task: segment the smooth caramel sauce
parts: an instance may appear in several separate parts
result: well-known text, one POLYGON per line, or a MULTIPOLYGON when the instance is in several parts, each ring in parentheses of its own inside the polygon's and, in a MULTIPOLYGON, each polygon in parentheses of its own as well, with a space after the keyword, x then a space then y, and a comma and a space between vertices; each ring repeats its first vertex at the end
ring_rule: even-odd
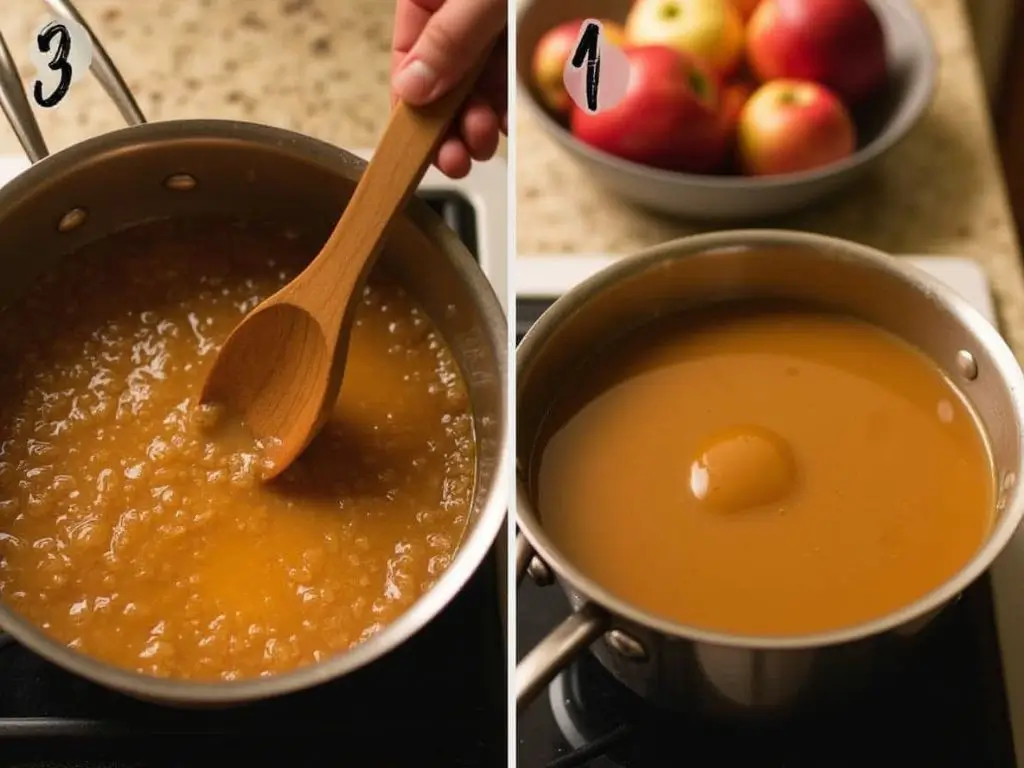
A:
POLYGON ((690 490, 695 499, 713 508, 728 512, 745 510, 775 502, 783 502, 795 489, 797 480, 795 459, 789 443, 772 431, 754 426, 732 427, 710 438, 691 465, 690 476, 690 490))
POLYGON ((605 588, 647 611, 690 626, 745 635, 798 635, 853 626, 899 609, 941 585, 966 564, 987 537, 993 522, 994 484, 989 452, 977 420, 960 394, 924 356, 891 335, 853 319, 784 305, 727 309, 660 320, 627 335, 581 367, 555 399, 533 457, 533 490, 543 526, 570 561, 605 588))
POLYGON ((377 275, 359 307, 340 399, 332 419, 298 462, 273 484, 259 482, 259 456, 244 430, 211 429, 211 414, 195 404, 207 370, 227 334, 249 310, 295 275, 317 248, 267 228, 196 222, 148 225, 87 247, 35 284, 17 305, 0 311, 0 593, 5 602, 64 643, 113 664, 153 675, 197 679, 238 679, 283 672, 348 649, 377 633, 429 589, 453 558, 466 528, 475 479, 475 449, 468 393, 450 351, 423 311, 401 287, 377 275))

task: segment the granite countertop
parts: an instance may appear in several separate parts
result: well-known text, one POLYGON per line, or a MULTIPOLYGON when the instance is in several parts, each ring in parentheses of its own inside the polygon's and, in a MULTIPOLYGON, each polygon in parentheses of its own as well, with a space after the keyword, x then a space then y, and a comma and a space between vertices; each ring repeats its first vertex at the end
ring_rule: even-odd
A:
MULTIPOLYGON (((77 7, 120 70, 148 120, 212 117, 247 120, 299 131, 346 148, 374 147, 389 116, 388 84, 394 0, 74 0, 77 7)), ((125 125, 118 112, 92 77, 76 83, 57 109, 35 111, 51 150, 125 125)), ((43 0, 22 0, 3 10, 0 26, 26 84, 34 78, 28 55, 30 41, 47 16, 43 0)), ((0 119, 0 154, 21 152, 12 130, 0 119)))
MULTIPOLYGON (((857 240, 893 253, 941 254, 973 257, 983 265, 992 281, 1005 333, 1019 356, 1024 360, 1024 291, 1019 248, 1003 181, 978 62, 962 0, 916 0, 929 23, 940 58, 939 84, 932 108, 910 135, 885 158, 877 173, 817 209, 776 220, 771 225, 819 232, 857 240)), ((642 212, 602 192, 535 124, 525 108, 517 109, 517 251, 522 255, 544 252, 597 252, 628 253, 660 241, 708 229, 642 212)))
MULTIPOLYGON (((388 89, 389 51, 394 3, 390 0, 135 0, 76 0, 76 5, 116 63, 148 120, 207 117, 249 120, 300 131, 344 147, 373 147, 384 126, 389 112, 388 89)), ((54 109, 35 111, 51 150, 124 125, 118 112, 92 77, 76 82, 63 102, 54 109)), ((4 8, 0 26, 26 84, 34 78, 28 55, 29 43, 46 16, 43 0, 21 0, 4 8)), ((0 153, 16 153, 21 150, 9 126, 0 125, 0 153)))

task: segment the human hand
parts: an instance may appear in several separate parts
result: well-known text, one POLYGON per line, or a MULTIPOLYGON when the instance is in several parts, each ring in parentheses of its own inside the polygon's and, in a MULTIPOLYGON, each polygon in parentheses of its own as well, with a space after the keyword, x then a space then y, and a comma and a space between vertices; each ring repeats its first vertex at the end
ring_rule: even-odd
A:
MULTIPOLYGON (((421 106, 432 102, 449 91, 473 65, 487 45, 507 26, 507 0, 397 0, 392 49, 392 105, 399 99, 411 105, 421 106)), ((453 122, 449 135, 442 143, 434 160, 436 166, 450 178, 461 178, 469 172, 473 160, 483 161, 492 157, 497 150, 500 133, 507 133, 507 36, 503 35, 488 59, 477 85, 453 122)))

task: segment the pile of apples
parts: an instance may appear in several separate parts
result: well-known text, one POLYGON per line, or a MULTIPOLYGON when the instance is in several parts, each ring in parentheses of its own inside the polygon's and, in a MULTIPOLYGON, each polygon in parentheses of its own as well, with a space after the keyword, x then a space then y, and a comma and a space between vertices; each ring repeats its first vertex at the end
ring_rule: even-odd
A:
POLYGON ((875 11, 866 0, 634 0, 624 23, 601 19, 603 45, 613 44, 623 51, 631 67, 625 95, 614 106, 591 113, 575 105, 565 91, 563 72, 579 36, 582 18, 567 22, 548 31, 538 43, 531 63, 536 90, 545 106, 564 122, 578 140, 615 156, 649 166, 688 173, 762 176, 801 172, 829 165, 851 155, 857 148, 857 130, 851 114, 885 87, 888 77, 884 31, 875 11))

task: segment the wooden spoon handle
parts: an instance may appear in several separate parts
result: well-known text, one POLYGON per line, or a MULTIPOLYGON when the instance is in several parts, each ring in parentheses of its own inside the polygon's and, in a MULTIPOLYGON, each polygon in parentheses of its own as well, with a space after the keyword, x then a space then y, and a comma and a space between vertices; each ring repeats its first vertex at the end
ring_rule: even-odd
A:
POLYGON ((424 107, 415 107, 399 102, 392 112, 383 136, 339 221, 321 252, 303 276, 315 279, 321 290, 324 310, 335 309, 342 312, 347 302, 336 299, 359 290, 369 273, 389 223, 404 206, 420 182, 453 119, 475 85, 494 47, 493 42, 463 79, 443 97, 424 107), (339 258, 331 258, 331 254, 340 249, 339 258))

